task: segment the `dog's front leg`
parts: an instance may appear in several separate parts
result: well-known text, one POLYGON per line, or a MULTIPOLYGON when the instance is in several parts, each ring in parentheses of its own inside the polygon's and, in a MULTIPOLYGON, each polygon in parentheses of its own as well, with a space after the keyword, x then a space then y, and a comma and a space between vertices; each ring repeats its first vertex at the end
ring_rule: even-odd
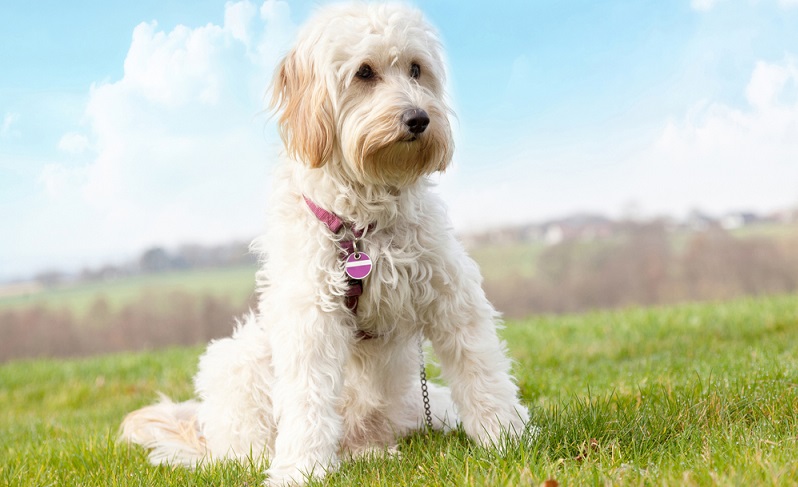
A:
POLYGON ((342 432, 342 419, 338 409, 343 380, 343 367, 349 352, 350 334, 339 317, 324 312, 310 305, 303 311, 293 310, 289 319, 282 318, 271 333, 271 342, 275 380, 272 398, 277 430, 274 456, 271 460, 266 485, 302 485, 310 477, 319 478, 337 466, 338 454, 342 432))
POLYGON ((506 354, 505 346, 496 334, 497 315, 477 284, 466 285, 453 295, 438 302, 442 304, 437 323, 429 325, 427 333, 440 360, 442 375, 450 384, 453 399, 458 409, 463 427, 468 435, 484 445, 496 444, 503 434, 513 437, 520 436, 528 419, 528 410, 519 403, 518 389, 510 374, 511 363, 506 354), (448 299, 455 301, 444 303, 448 299))

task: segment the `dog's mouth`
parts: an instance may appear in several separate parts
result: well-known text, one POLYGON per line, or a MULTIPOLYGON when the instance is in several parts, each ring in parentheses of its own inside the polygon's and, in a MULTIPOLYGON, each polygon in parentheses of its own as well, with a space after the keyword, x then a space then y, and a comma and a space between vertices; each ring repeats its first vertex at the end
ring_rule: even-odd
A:
POLYGON ((417 141, 420 138, 419 135, 415 134, 409 134, 401 141, 408 143, 417 141))

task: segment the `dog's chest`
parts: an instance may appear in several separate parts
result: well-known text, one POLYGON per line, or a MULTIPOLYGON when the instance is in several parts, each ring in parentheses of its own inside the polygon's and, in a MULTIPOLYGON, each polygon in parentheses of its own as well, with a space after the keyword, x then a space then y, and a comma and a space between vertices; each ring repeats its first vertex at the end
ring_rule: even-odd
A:
POLYGON ((442 266, 440 256, 420 237, 418 231, 411 229, 406 232, 378 234, 367 242, 365 248, 371 257, 373 264, 372 272, 363 282, 363 294, 360 299, 357 316, 361 327, 379 332, 384 332, 399 326, 419 325, 437 296, 441 281, 440 274, 442 266))

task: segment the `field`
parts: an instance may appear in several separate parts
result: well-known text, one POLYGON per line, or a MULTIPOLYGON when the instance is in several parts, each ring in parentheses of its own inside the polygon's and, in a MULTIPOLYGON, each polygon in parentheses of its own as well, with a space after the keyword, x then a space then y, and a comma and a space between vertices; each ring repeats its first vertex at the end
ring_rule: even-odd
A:
MULTIPOLYGON (((758 224, 728 232, 718 229, 702 232, 671 230, 659 223, 626 225, 610 238, 589 238, 566 241, 558 245, 547 245, 539 241, 512 241, 473 244, 468 251, 481 268, 489 297, 500 310, 516 318, 543 312, 571 312, 589 309, 724 299, 746 295, 786 293, 798 289, 798 225, 758 224)), ((104 313, 115 314, 132 305, 156 301, 161 297, 176 293, 197 298, 208 296, 229 301, 234 309, 244 309, 253 297, 255 265, 180 270, 138 275, 105 281, 89 281, 45 287, 31 283, 20 288, 0 285, 0 312, 36 309, 51 312, 68 311, 75 322, 85 322, 92 327, 93 308, 99 306, 104 313)))
POLYGON ((160 294, 164 294, 174 291, 195 294, 225 295, 238 302, 246 302, 253 293, 255 266, 238 266, 237 267, 202 269, 155 274, 147 274, 109 281, 90 282, 73 285, 58 286, 38 292, 0 298, 0 310, 35 306, 40 305, 51 309, 66 308, 79 316, 84 316, 98 297, 107 300, 112 312, 139 298, 143 291, 150 291, 160 294))
MULTIPOLYGON (((364 460, 344 464, 324 485, 538 485, 551 478, 563 485, 796 485, 798 475, 798 296, 784 296, 659 308, 644 308, 574 315, 536 317, 509 322, 503 332, 516 363, 515 374, 540 434, 496 450, 477 449, 462 433, 418 435, 401 442, 401 458, 364 460)), ((126 412, 152 401, 159 390, 181 400, 191 396, 190 380, 201 348, 194 347, 133 354, 129 353, 74 360, 18 360, 0 367, 0 485, 27 486, 104 485, 259 485, 266 460, 208 466, 195 470, 148 466, 143 450, 114 442, 118 425, 126 412)))

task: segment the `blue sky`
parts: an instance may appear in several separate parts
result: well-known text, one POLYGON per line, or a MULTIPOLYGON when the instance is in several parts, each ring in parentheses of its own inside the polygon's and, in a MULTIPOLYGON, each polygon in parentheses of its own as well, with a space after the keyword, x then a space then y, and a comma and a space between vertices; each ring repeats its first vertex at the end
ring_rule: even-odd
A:
MULTIPOLYGON (((695 207, 716 213, 740 209, 770 211, 798 205, 798 0, 530 1, 495 2, 442 0, 416 0, 445 40, 449 64, 451 97, 457 114, 455 166, 439 179, 439 191, 448 202, 456 229, 470 231, 558 216, 577 211, 682 215, 695 207)), ((144 1, 132 2, 20 2, 4 5, 0 38, 0 279, 18 278, 46 268, 72 269, 130 258, 147 246, 249 239, 264 228, 269 179, 280 146, 273 125, 263 113, 266 90, 275 63, 289 47, 296 29, 311 13, 316 2, 144 1)))

